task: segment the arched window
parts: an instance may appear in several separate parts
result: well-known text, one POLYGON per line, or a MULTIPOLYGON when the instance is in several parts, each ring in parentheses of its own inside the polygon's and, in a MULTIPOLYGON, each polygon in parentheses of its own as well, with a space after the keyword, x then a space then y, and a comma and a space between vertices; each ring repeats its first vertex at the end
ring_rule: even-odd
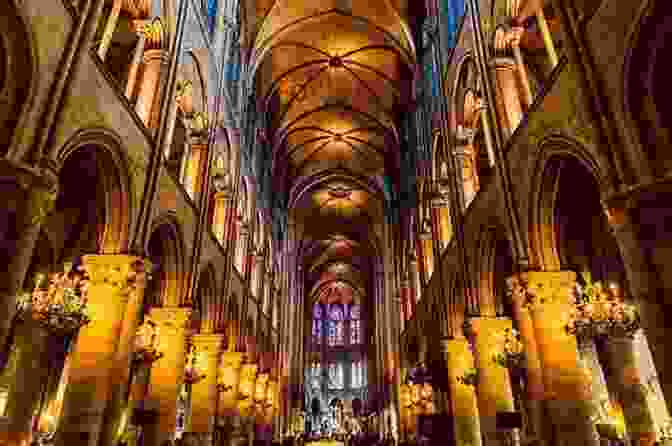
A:
POLYGON ((328 345, 331 346, 343 345, 344 341, 344 318, 342 306, 339 304, 333 304, 329 306, 328 335, 328 345))
POLYGON ((217 12, 218 0, 207 0, 207 20, 208 28, 211 35, 215 32, 215 28, 217 12))
POLYGON ((350 345, 357 345, 361 344, 362 340, 362 327, 360 317, 360 305, 352 305, 350 312, 350 345))
POLYGON ((312 331, 313 341, 316 345, 321 343, 322 335, 323 313, 322 306, 320 303, 316 303, 313 308, 313 320, 312 331))
POLYGON ((343 363, 338 362, 333 362, 329 364, 329 389, 343 389, 344 385, 343 363))
POLYGON ((363 360, 353 361, 351 370, 352 374, 351 375, 351 388, 356 389, 360 388, 365 386, 365 366, 363 360))

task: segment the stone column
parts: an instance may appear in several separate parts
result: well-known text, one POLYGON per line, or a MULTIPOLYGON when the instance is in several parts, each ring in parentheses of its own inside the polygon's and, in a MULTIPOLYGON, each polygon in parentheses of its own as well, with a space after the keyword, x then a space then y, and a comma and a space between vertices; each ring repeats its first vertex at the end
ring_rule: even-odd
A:
POLYGON ((467 340, 462 338, 442 341, 442 348, 446 357, 453 417, 455 441, 455 446, 481 446, 482 444, 478 405, 475 387, 461 383, 458 379, 474 367, 474 359, 467 340))
POLYGON ((667 328, 669 323, 666 319, 669 304, 665 302, 665 292, 660 280, 656 273, 656 267, 652 265, 649 257, 645 254, 643 245, 638 234, 640 230, 637 223, 631 215, 633 203, 627 200, 619 200, 605 204, 605 211, 615 239, 616 239, 626 272, 631 295, 640 309, 643 328, 651 347, 651 351, 668 407, 670 407, 669 401, 672 401, 672 367, 672 363, 668 360, 672 354, 672 341, 667 328))
POLYGON ((632 444, 638 446, 649 446, 654 444, 656 439, 656 430, 648 404, 645 387, 641 382, 632 337, 611 337, 604 344, 606 349, 609 365, 611 382, 615 385, 615 393, 622 407, 628 433, 632 444))
POLYGON ((518 87, 517 74, 517 68, 515 63, 512 59, 502 57, 494 59, 492 68, 496 83, 495 83, 497 91, 496 100, 500 118, 502 121, 500 124, 505 131, 505 137, 507 138, 511 136, 521 122, 523 113, 518 87))
POLYGON ((101 440, 101 430, 105 411, 111 399, 114 380, 112 375, 118 371, 118 359, 116 355, 124 321, 124 316, 129 300, 138 292, 138 288, 144 285, 144 281, 138 280, 137 265, 143 260, 138 257, 123 255, 88 255, 83 257, 83 265, 91 278, 88 293, 88 305, 92 313, 92 322, 80 329, 75 347, 72 353, 69 383, 64 399, 63 413, 59 431, 56 436, 55 444, 64 446, 73 444, 97 446, 101 440))
POLYGON ((138 37, 132 61, 130 65, 125 88, 125 97, 130 101, 132 100, 137 80, 138 72, 144 53, 146 41, 146 35, 143 29, 146 23, 144 20, 137 20, 133 22, 138 37))
POLYGON ((151 308, 150 318, 157 323, 160 329, 161 350, 165 355, 154 364, 151 373, 149 389, 146 407, 158 411, 158 416, 156 424, 146 427, 145 446, 160 446, 167 440, 173 440, 176 425, 177 405, 177 398, 184 379, 187 328, 187 324, 191 315, 191 309, 175 307, 169 308, 151 308))
POLYGON ((220 334, 197 334, 192 337, 193 342, 200 356, 198 361, 206 366, 204 379, 192 385, 191 392, 191 432, 198 433, 210 444, 212 435, 214 430, 217 400, 217 377, 220 353, 224 336, 220 334))
POLYGON ((571 309, 574 304, 576 274, 570 270, 556 272, 529 272, 518 275, 526 292, 526 301, 532 317, 534 332, 541 361, 545 398, 555 429, 555 436, 559 445, 567 446, 573 444, 598 445, 598 438, 591 420, 592 408, 590 390, 587 384, 585 373, 580 365, 576 338, 566 332, 566 327, 571 309))
POLYGON ((158 123, 154 120, 155 114, 158 118, 158 113, 155 113, 155 104, 157 98, 160 97, 159 91, 162 69, 168 62, 168 55, 166 51, 162 49, 151 49, 144 52, 143 62, 144 67, 142 75, 142 79, 138 94, 136 106, 136 112, 147 128, 155 128, 158 123))
POLYGON ((49 366, 47 362, 49 334, 48 330, 28 314, 23 321, 16 328, 15 345, 16 367, 12 370, 14 374, 8 393, 8 398, 5 412, 8 421, 2 426, 3 430, 0 434, 0 443, 9 446, 24 446, 29 444, 31 440, 33 414, 39 403, 44 384, 49 374, 49 366))
POLYGON ((239 414, 241 418, 242 429, 238 432, 237 440, 234 433, 234 440, 239 444, 245 444, 251 442, 254 436, 254 416, 253 412, 255 384, 257 375, 258 367, 256 364, 247 363, 241 366, 239 386, 239 400, 238 404, 239 414))
POLYGON ((434 260, 433 241, 432 236, 431 229, 427 229, 420 234, 420 238, 422 246, 422 254, 424 259, 425 265, 425 279, 428 284, 434 269, 434 260))
MULTIPOLYGON (((5 244, 5 254, 0 258, 4 265, 0 270, 0 345, 4 346, 11 327, 11 322, 16 312, 16 297, 22 288, 26 273, 30 265, 34 247, 44 220, 53 208, 57 194, 58 178, 47 170, 39 171, 3 159, 0 163, 0 177, 9 184, 2 188, 5 198, 3 209, 7 216, 6 227, 0 229, 0 238, 5 244)), ((4 367, 4 361, 0 353, 0 372, 4 367)))
POLYGON ((498 412, 514 412, 515 408, 508 370, 495 362, 494 357, 503 351, 504 335, 506 329, 512 330, 512 321, 508 319, 488 317, 478 317, 469 320, 469 332, 474 338, 476 352, 475 356, 476 368, 478 369, 479 379, 477 388, 480 422, 485 441, 489 445, 504 444, 505 439, 500 437, 497 428, 496 417, 498 412))
POLYGON ((590 389, 596 417, 598 420, 607 415, 605 409, 604 405, 609 403, 609 392, 599 359, 595 343, 593 338, 587 338, 583 336, 577 336, 577 340, 581 362, 589 381, 590 389))
POLYGON ((232 208, 232 195, 230 190, 223 190, 215 193, 214 198, 213 227, 213 231, 221 245, 225 243, 227 216, 232 208))
POLYGON ((122 5, 122 0, 114 0, 112 4, 110 15, 108 16, 106 25, 103 32, 103 36, 97 52, 99 58, 103 61, 105 60, 107 52, 110 46, 117 24, 122 5))
POLYGON ((518 276, 514 276, 507 279, 507 290, 508 296, 512 303, 514 315, 524 348, 525 354, 526 382, 526 394, 525 401, 528 414, 529 426, 526 426, 528 436, 532 436, 538 441, 540 446, 545 446, 547 436, 544 429, 544 411, 543 407, 544 389, 541 361, 537 344, 532 317, 529 308, 526 304, 526 292, 518 276))
POLYGON ((133 346, 144 299, 144 293, 146 285, 146 273, 152 269, 150 263, 138 259, 135 266, 136 275, 135 277, 136 285, 129 294, 128 302, 123 312, 119 342, 114 358, 111 386, 111 392, 110 401, 106 410, 100 441, 100 446, 111 446, 116 443, 118 430, 119 429, 124 408, 128 403, 127 398, 133 355, 133 346))
POLYGON ((184 184, 192 200, 196 203, 198 202, 198 198, 203 188, 203 174, 207 160, 207 143, 205 143, 199 140, 190 144, 188 167, 187 166, 188 171, 187 176, 190 180, 190 184, 184 184))

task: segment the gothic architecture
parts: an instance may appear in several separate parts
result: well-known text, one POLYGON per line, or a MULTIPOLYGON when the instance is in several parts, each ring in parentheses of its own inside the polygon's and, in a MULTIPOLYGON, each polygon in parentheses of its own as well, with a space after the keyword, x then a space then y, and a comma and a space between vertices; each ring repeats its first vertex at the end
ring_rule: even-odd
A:
POLYGON ((667 291, 672 292, 671 168, 672 90, 663 86, 670 69, 663 61, 672 48, 672 2, 653 0, 0 0, 0 201, 0 446, 162 446, 173 442, 219 446, 311 441, 370 442, 374 436, 398 444, 437 444, 453 446, 672 445, 672 422, 666 400, 672 401, 672 337, 666 331, 667 291))

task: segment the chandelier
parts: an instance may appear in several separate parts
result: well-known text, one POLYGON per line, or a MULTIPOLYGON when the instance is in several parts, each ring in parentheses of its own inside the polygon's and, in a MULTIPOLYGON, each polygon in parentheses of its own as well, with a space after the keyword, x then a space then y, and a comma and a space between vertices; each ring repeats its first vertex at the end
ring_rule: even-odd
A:
POLYGON ((150 319, 146 319, 137 329, 134 341, 134 361, 137 363, 141 363, 152 364, 163 356, 163 353, 159 351, 160 340, 159 335, 159 328, 157 324, 150 319))
POLYGON ((187 347, 187 352, 185 372, 184 382, 187 384, 194 384, 206 377, 204 371, 202 353, 197 351, 196 345, 189 343, 187 347))
POLYGON ((619 299, 618 286, 614 284, 606 289, 601 282, 589 283, 582 290, 579 286, 579 301, 572 310, 566 328, 569 334, 587 338, 592 337, 626 336, 631 337, 640 327, 640 319, 639 314, 635 306, 625 303, 619 299))
POLYGON ((50 274, 48 287, 43 287, 46 278, 45 274, 37 274, 35 280, 35 286, 32 293, 23 293, 17 300, 17 311, 20 317, 30 317, 37 321, 51 331, 63 335, 68 335, 74 333, 81 327, 91 322, 92 315, 87 303, 87 295, 89 283, 89 278, 83 267, 79 266, 75 271, 71 271, 71 264, 65 264, 65 272, 50 274))
POLYGON ((518 331, 514 329, 506 328, 501 335, 502 343, 501 351, 493 355, 493 361, 500 366, 510 369, 519 369, 523 367, 524 356, 523 345, 520 339, 520 335, 518 331))

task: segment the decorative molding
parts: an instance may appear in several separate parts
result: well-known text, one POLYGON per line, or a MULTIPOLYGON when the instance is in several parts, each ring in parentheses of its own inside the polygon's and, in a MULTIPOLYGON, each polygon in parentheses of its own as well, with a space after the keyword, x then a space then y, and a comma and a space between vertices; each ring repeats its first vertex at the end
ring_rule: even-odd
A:
POLYGON ((151 269, 151 263, 146 264, 142 258, 134 256, 122 255, 87 255, 83 257, 83 267, 89 276, 91 285, 95 286, 104 284, 115 288, 120 295, 127 295, 145 283, 147 266, 151 269))
POLYGON ((551 304, 573 304, 575 301, 576 285, 576 274, 572 271, 558 271, 556 272, 529 272, 520 274, 507 279, 507 291, 512 300, 530 309, 533 309, 542 305, 551 304))

